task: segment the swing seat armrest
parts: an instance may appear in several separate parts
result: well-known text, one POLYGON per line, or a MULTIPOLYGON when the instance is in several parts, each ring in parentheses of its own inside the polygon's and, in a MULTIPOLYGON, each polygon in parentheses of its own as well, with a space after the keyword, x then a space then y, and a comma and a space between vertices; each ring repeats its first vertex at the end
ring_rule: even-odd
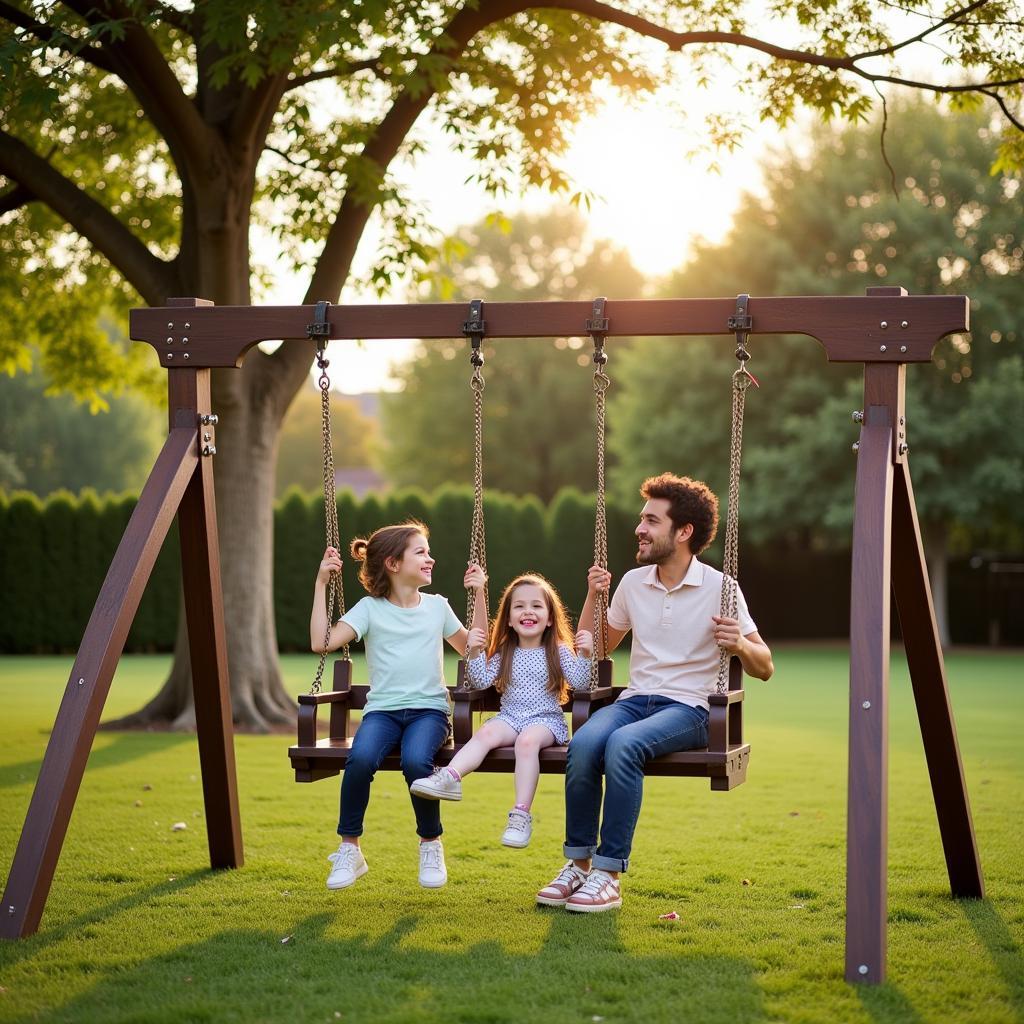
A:
POLYGON ((493 691, 493 687, 486 687, 478 689, 456 688, 451 691, 454 704, 453 721, 453 734, 454 742, 459 745, 469 742, 473 733, 473 715, 475 710, 482 710, 486 696, 493 691))
POLYGON ((318 706, 322 704, 330 704, 345 703, 349 701, 352 695, 351 691, 326 691, 316 694, 302 694, 298 696, 298 703, 301 705, 318 706))
POLYGON ((741 689, 709 694, 708 745, 708 752, 726 754, 731 744, 742 742, 742 703, 745 692, 741 689))
POLYGON ((454 688, 451 692, 454 703, 477 703, 484 700, 489 691, 493 690, 492 686, 477 688, 472 689, 454 688))
POLYGON ((708 701, 711 706, 725 706, 743 701, 744 692, 741 688, 736 690, 729 690, 720 694, 716 693, 708 695, 708 701))
POLYGON ((331 709, 330 722, 330 734, 332 739, 343 739, 348 736, 349 726, 349 709, 352 693, 350 690, 326 691, 316 694, 303 694, 298 696, 298 746, 316 747, 317 739, 317 712, 320 705, 329 705, 331 709))
POLYGON ((572 718, 572 730, 573 734, 586 723, 594 710, 613 702, 615 695, 614 687, 598 687, 591 691, 573 691, 570 707, 572 718))

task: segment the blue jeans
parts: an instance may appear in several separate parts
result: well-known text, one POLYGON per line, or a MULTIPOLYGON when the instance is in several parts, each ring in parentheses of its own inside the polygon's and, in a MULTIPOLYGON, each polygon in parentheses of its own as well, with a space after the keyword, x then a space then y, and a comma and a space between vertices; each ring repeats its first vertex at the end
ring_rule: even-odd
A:
MULTIPOLYGON (((448 737, 450 720, 445 712, 433 709, 403 709, 392 711, 372 711, 365 714, 353 740, 342 779, 338 834, 344 836, 362 836, 364 817, 369 798, 370 785, 383 760, 396 746, 400 746, 401 768, 408 784, 433 772, 435 754, 448 737)), ((411 795, 418 835, 427 841, 442 835, 439 803, 411 795)))
POLYGON ((565 783, 566 795, 566 838, 563 855, 572 859, 592 858, 593 867, 615 871, 626 871, 643 795, 644 769, 646 761, 664 754, 707 746, 708 711, 658 695, 626 698, 599 709, 573 737, 568 748, 565 783), (602 798, 602 772, 604 776, 604 813, 597 844, 602 798))

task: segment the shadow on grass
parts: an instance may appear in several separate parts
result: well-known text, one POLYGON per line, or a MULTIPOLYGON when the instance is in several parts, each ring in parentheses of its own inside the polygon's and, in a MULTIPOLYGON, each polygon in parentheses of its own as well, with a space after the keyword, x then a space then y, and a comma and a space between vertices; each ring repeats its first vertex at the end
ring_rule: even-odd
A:
POLYGON ((860 1002, 872 1020, 884 1024, 918 1024, 922 1019, 918 1011, 899 987, 889 982, 877 986, 855 985, 860 1002))
POLYGON ((956 901, 968 922, 988 951, 994 966, 1005 983, 1009 1000, 1019 1020, 1024 1020, 1024 954, 1003 919, 992 904, 987 900, 962 899, 956 901))
POLYGON ((103 924, 109 919, 122 913, 151 903, 165 897, 184 892, 210 876, 210 870, 203 868, 161 883, 136 890, 110 902, 105 902, 91 910, 58 925, 54 924, 44 911, 40 929, 36 934, 23 939, 0 942, 0 968, 8 968, 24 960, 29 959, 48 947, 73 939, 94 926, 103 924))
MULTIPOLYGON (((113 737, 113 741, 90 752, 87 770, 102 769, 126 764, 151 754, 165 751, 186 742, 196 743, 194 734, 165 732, 108 733, 113 737)), ((43 761, 39 758, 0 767, 0 788, 7 788, 36 781, 43 761)))
POLYGON ((615 914, 587 915, 582 921, 566 913, 538 911, 530 926, 545 938, 537 953, 509 952, 500 940, 516 926, 512 921, 494 920, 493 938, 466 948, 456 940, 437 938, 438 915, 402 917, 383 936, 332 937, 329 930, 337 915, 323 912, 301 920, 285 944, 280 934, 264 931, 230 931, 126 969, 108 971, 87 993, 34 1015, 32 1020, 162 1021, 352 1021, 497 1024, 501 1022, 630 1021, 657 1022, 759 1020, 765 1013, 751 964, 739 958, 690 954, 650 956, 627 951, 621 943, 615 914), (418 936, 421 926, 427 941, 442 948, 426 948, 418 936))

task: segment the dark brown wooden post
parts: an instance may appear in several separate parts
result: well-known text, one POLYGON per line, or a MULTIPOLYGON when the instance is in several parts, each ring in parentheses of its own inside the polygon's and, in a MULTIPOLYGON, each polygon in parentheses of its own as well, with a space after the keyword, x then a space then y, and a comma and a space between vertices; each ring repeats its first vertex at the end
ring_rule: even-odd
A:
POLYGON ((888 695, 890 638, 890 548, 893 468, 892 457, 894 431, 893 412, 889 404, 871 404, 871 397, 903 377, 902 364, 865 364, 865 405, 858 452, 852 558, 847 858, 846 980, 876 984, 884 980, 886 967, 886 910, 888 727, 888 695))
POLYGON ((213 304, 197 299, 171 299, 169 305, 181 308, 181 323, 167 329, 183 365, 168 370, 169 419, 171 427, 189 425, 198 431, 199 463, 182 500, 178 515, 182 565, 182 579, 190 652, 196 721, 211 868, 235 868, 244 863, 233 742, 233 732, 213 480, 213 461, 216 451, 215 418, 210 403, 210 368, 186 369, 187 344, 189 325, 187 309, 213 304))
POLYGON ((0 911, 0 938, 17 938, 33 934, 38 927, 105 700, 134 615, 164 539, 199 460, 195 425, 172 428, 144 487, 111 564, 88 623, 52 731, 9 876, 0 911))
POLYGON ((893 591, 899 616, 952 894, 956 897, 983 898, 985 889, 944 668, 944 660, 938 633, 905 447, 895 467, 893 518, 893 591))

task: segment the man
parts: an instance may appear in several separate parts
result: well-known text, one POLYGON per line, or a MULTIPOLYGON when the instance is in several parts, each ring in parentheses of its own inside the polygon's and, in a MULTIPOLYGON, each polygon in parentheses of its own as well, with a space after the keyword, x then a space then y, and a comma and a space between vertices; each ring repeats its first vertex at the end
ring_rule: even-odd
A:
MULTIPOLYGON (((720 616, 722 573, 696 558, 714 539, 718 523, 718 499, 704 483, 666 473, 645 481, 640 493, 646 500, 636 529, 639 567, 624 574, 608 609, 608 648, 613 651, 628 631, 633 630, 629 685, 614 704, 599 709, 571 740, 566 764, 566 865, 555 879, 537 894, 537 902, 578 912, 599 912, 621 907, 620 873, 626 871, 642 800, 645 762, 664 754, 707 746, 708 695, 715 691, 720 650, 738 656, 746 673, 766 681, 774 672, 771 653, 757 631, 741 592, 737 594, 737 619, 720 616), (605 777, 602 821, 602 773, 605 777)), ((597 593, 610 589, 611 574, 595 565, 588 572, 588 591, 580 622, 591 622, 597 593)))

